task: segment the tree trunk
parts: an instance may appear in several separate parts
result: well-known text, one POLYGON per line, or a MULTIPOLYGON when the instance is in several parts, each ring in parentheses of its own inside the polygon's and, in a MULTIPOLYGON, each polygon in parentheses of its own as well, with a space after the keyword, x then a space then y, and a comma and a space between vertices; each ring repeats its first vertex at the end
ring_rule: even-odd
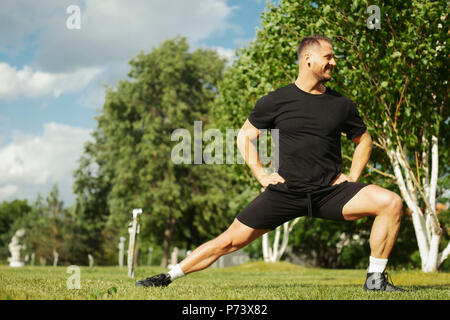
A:
POLYGON ((272 248, 270 245, 269 240, 268 233, 264 234, 262 242, 263 250, 263 256, 265 262, 275 262, 279 261, 286 250, 289 238, 289 235, 292 230, 294 226, 299 220, 297 217, 292 223, 287 222, 283 224, 283 236, 282 241, 280 247, 281 226, 277 227, 275 231, 275 236, 272 248))
POLYGON ((414 174, 407 161, 407 150, 399 145, 395 146, 391 144, 390 139, 386 137, 386 143, 385 147, 392 164, 397 182, 403 197, 412 214, 412 218, 421 260, 421 268, 423 272, 436 272, 439 267, 450 253, 450 243, 442 253, 439 253, 439 246, 442 233, 436 212, 436 194, 438 175, 438 140, 436 136, 432 136, 431 141, 431 175, 429 168, 428 152, 429 144, 425 137, 425 132, 421 140, 424 146, 424 150, 422 154, 422 163, 424 174, 421 185, 419 180, 415 179, 414 174), (419 203, 419 196, 425 204, 425 210, 421 209, 419 203))

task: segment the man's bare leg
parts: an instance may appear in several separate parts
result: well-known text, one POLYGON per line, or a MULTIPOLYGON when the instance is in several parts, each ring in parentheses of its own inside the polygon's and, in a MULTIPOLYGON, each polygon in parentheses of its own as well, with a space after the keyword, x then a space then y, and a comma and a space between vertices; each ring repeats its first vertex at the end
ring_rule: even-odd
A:
POLYGON ((245 246, 262 235, 271 230, 267 229, 254 229, 247 226, 235 219, 228 229, 216 238, 203 244, 196 249, 187 257, 182 261, 171 269, 168 274, 160 274, 136 282, 134 286, 141 287, 152 287, 167 286, 174 280, 187 274, 207 268, 221 256, 235 251, 245 246))
POLYGON ((351 221, 356 220, 369 215, 376 216, 371 231, 370 240, 371 256, 376 258, 387 259, 393 247, 399 230, 402 211, 402 200, 397 194, 381 187, 374 185, 368 185, 360 190, 352 199, 345 204, 342 212, 345 219, 351 221))
POLYGON ((271 230, 267 229, 254 229, 247 226, 235 219, 228 229, 220 235, 214 239, 205 243, 197 248, 187 257, 182 261, 179 264, 184 274, 189 274, 189 273, 202 270, 208 267, 216 261, 220 256, 228 254, 244 247, 262 235, 271 230))
POLYGON ((384 272, 388 260, 388 257, 394 245, 399 229, 402 211, 402 200, 397 194, 388 190, 375 185, 368 185, 360 190, 355 196, 344 205, 342 213, 345 219, 352 221, 370 215, 374 215, 375 219, 372 228, 369 242, 370 242, 371 253, 369 267, 367 270, 367 278, 363 288, 367 290, 398 291, 406 291, 390 283, 384 272))

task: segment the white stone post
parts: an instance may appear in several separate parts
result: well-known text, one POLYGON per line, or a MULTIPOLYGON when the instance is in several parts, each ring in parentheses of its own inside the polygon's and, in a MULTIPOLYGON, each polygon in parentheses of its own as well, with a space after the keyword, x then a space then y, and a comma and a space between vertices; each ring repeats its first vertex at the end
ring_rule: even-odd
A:
POLYGON ((129 247, 128 252, 128 260, 127 258, 128 266, 128 276, 132 278, 134 278, 134 263, 135 247, 137 236, 139 232, 138 215, 142 213, 142 209, 133 209, 133 219, 129 226, 128 231, 130 235, 129 247))
POLYGON ((56 267, 58 263, 59 255, 57 251, 55 250, 53 250, 53 254, 54 258, 53 263, 53 267, 56 267))
POLYGON ((124 250, 125 246, 125 242, 126 238, 124 237, 120 237, 120 241, 118 246, 119 250, 119 255, 118 260, 119 266, 122 270, 123 266, 124 250))
POLYGON ((94 263, 94 259, 92 255, 90 254, 88 254, 89 266, 91 268, 93 267, 94 263))
POLYGON ((148 254, 147 265, 150 266, 151 266, 152 257, 152 253, 153 249, 154 248, 150 247, 148 249, 148 254))

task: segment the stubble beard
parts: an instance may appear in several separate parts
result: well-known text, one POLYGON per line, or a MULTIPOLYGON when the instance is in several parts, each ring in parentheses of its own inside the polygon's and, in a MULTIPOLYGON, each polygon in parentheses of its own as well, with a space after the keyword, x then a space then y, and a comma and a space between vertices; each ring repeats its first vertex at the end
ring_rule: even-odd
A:
POLYGON ((327 68, 324 72, 324 73, 321 77, 321 78, 320 82, 323 83, 330 81, 332 77, 331 74, 332 72, 330 68, 327 68), (328 70, 330 70, 329 76, 328 74, 328 70))
POLYGON ((319 82, 324 83, 325 83, 331 80, 332 77, 331 76, 321 75, 319 78, 319 82))
POLYGON ((316 79, 321 83, 325 83, 331 80, 331 71, 328 76, 327 71, 331 69, 327 68, 326 70, 322 71, 319 73, 314 72, 316 79))

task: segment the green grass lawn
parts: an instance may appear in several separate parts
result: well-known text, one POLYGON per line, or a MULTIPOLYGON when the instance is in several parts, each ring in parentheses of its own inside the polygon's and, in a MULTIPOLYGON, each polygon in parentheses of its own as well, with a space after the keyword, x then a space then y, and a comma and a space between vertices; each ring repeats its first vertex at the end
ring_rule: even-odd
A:
POLYGON ((336 270, 299 267, 285 262, 275 263, 251 262, 241 266, 219 269, 207 269, 177 280, 166 288, 134 288, 134 281, 168 270, 156 267, 137 267, 135 280, 128 278, 126 268, 110 267, 81 267, 81 289, 67 289, 67 279, 71 276, 65 267, 34 267, 12 268, 4 265, 0 267, 0 299, 13 299, 17 300, 28 299, 86 300, 95 299, 120 300, 126 299, 139 300, 261 300, 344 300, 389 299, 402 300, 431 299, 448 300, 450 296, 450 273, 423 273, 419 271, 395 271, 391 272, 394 283, 410 291, 403 293, 365 292, 362 288, 365 277, 365 270, 336 270))

